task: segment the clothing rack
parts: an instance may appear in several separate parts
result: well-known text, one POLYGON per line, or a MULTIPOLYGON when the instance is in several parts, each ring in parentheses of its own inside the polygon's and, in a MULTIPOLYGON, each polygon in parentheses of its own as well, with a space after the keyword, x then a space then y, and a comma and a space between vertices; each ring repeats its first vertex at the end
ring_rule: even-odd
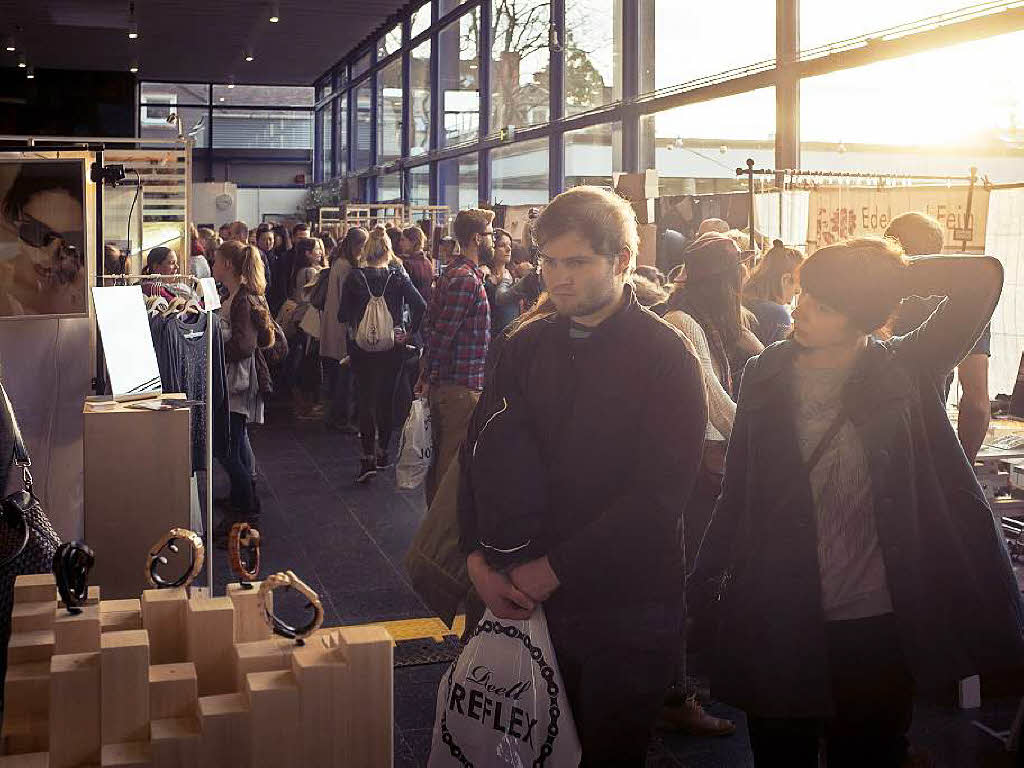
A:
MULTIPOLYGON (((750 233, 750 248, 754 250, 754 176, 774 176, 782 189, 786 189, 795 177, 812 178, 857 179, 873 179, 877 181, 876 187, 884 187, 883 180, 951 182, 955 181, 968 183, 965 220, 969 219, 972 210, 974 189, 979 179, 976 167, 970 167, 968 176, 907 174, 880 172, 856 172, 794 169, 777 169, 755 168, 755 160, 748 158, 746 162, 746 168, 736 168, 736 177, 747 176, 748 184, 748 221, 750 233)), ((962 240, 962 248, 966 250, 968 240, 962 240)))
MULTIPOLYGON (((210 598, 214 596, 213 564, 213 479, 213 415, 211 405, 213 401, 213 310, 203 308, 207 315, 207 323, 205 335, 206 348, 205 393, 204 407, 206 411, 205 428, 206 513, 205 517, 207 586, 210 598)), ((126 283, 130 280, 150 280, 176 282, 186 282, 194 289, 199 287, 201 280, 193 275, 176 274, 172 275, 114 274, 100 276, 99 280, 121 280, 126 283)))

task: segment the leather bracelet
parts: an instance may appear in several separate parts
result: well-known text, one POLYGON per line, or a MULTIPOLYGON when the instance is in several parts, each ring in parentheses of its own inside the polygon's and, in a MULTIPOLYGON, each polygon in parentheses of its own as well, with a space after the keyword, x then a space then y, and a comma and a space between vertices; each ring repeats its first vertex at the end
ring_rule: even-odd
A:
POLYGON ((58 592, 69 614, 81 613, 80 606, 86 602, 88 595, 88 575, 95 562, 95 554, 91 548, 80 540, 62 543, 55 552, 52 563, 58 592))
POLYGON ((205 557, 205 549, 202 539, 193 531, 181 528, 174 528, 162 536, 150 549, 146 560, 145 577, 150 585, 158 589, 181 587, 188 587, 201 572, 205 557), (168 564, 168 559, 161 554, 165 547, 172 552, 178 553, 177 540, 183 540, 189 543, 191 547, 189 569, 173 581, 167 581, 157 573, 157 567, 168 564))
POLYGON ((252 585, 248 583, 258 577, 261 562, 260 549, 261 536, 259 531, 244 522, 234 523, 229 534, 228 543, 229 561, 231 569, 239 578, 244 588, 251 589, 252 585), (248 558, 248 564, 243 558, 243 549, 247 550, 248 558))
POLYGON ((265 621, 275 634, 288 638, 295 638, 299 645, 303 644, 303 639, 311 634, 322 625, 324 618, 323 606, 317 594, 290 570, 273 574, 262 581, 259 593, 262 613, 265 621), (274 589, 291 588, 305 596, 309 602, 306 607, 313 609, 313 617, 307 625, 296 628, 286 623, 267 608, 267 597, 274 589))

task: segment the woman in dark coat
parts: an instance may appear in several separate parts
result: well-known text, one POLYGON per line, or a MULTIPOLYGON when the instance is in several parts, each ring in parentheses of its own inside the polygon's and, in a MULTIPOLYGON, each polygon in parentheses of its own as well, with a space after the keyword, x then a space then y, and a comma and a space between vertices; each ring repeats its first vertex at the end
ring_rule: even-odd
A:
POLYGON ((817 767, 819 738, 824 735, 829 766, 899 767, 906 757, 914 691, 952 685, 960 678, 1017 664, 1024 655, 1022 604, 1005 546, 981 490, 945 413, 941 390, 946 373, 966 355, 989 320, 1001 292, 1002 267, 991 257, 918 258, 908 264, 893 242, 866 237, 817 250, 800 269, 801 294, 792 339, 772 345, 746 366, 721 493, 689 583, 690 605, 713 604, 718 633, 713 683, 717 697, 746 710, 756 766, 817 767), (882 343, 869 337, 908 295, 947 297, 929 319, 912 333, 882 343))

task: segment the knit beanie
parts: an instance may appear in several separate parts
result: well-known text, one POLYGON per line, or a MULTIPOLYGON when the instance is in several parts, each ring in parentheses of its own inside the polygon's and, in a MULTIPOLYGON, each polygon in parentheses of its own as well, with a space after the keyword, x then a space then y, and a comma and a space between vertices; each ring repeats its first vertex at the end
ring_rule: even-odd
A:
POLYGON ((739 248, 733 240, 725 235, 717 232, 707 232, 694 240, 686 249, 683 255, 686 266, 687 280, 692 282, 717 276, 736 269, 739 262, 739 248))

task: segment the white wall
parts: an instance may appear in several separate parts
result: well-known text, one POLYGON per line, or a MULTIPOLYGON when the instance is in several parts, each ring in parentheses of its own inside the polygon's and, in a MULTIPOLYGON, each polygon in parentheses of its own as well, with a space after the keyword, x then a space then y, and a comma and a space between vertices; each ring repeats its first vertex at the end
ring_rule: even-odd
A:
POLYGON ((238 191, 236 185, 230 182, 219 182, 215 183, 193 183, 192 190, 192 205, 191 218, 197 225, 212 224, 216 227, 236 220, 238 191), (219 210, 216 206, 217 197, 224 194, 229 195, 233 202, 227 209, 219 210))
MULTIPOLYGON (((252 188, 239 188, 237 192, 237 218, 253 228, 262 221, 264 215, 276 215, 280 217, 296 217, 300 215, 300 207, 307 194, 306 189, 252 188)), ((306 215, 301 211, 301 218, 306 215)))

